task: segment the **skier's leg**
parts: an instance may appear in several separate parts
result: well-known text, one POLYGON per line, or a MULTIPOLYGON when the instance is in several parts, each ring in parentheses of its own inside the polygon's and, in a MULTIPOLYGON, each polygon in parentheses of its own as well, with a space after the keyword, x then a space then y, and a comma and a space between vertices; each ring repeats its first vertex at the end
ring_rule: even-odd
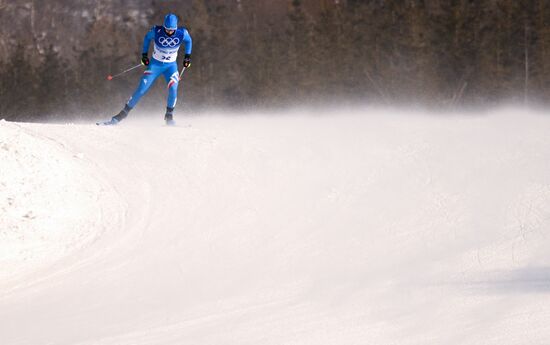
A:
POLYGON ((162 69, 153 64, 151 64, 149 69, 144 72, 139 85, 127 103, 130 108, 134 108, 141 98, 149 89, 153 85, 155 80, 159 76, 162 71, 162 69))
POLYGON ((148 69, 144 72, 139 85, 123 109, 116 115, 111 119, 111 124, 115 124, 127 117, 129 112, 133 109, 140 99, 149 89, 154 83, 157 77, 161 74, 163 70, 162 65, 158 65, 151 63, 148 69))
POLYGON ((167 107, 165 118, 168 124, 174 124, 173 119, 173 111, 175 107, 177 100, 177 95, 179 80, 179 73, 177 69, 177 64, 175 63, 164 71, 164 76, 168 84, 167 86, 168 90, 167 107))

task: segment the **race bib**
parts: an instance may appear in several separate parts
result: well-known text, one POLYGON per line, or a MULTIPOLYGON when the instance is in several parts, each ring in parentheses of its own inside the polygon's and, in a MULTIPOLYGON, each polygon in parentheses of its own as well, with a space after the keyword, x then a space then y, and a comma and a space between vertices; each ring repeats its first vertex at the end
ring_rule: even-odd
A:
POLYGON ((155 43, 154 47, 153 56, 156 60, 163 62, 172 62, 176 61, 177 58, 179 45, 178 45, 174 48, 164 48, 158 47, 155 43))

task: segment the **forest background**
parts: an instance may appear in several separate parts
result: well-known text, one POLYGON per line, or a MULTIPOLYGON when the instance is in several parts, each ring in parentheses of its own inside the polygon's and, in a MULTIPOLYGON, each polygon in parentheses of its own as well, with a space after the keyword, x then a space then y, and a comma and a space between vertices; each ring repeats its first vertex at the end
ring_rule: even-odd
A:
MULTIPOLYGON (((165 13, 174 12, 193 37, 192 67, 186 72, 180 85, 178 110, 183 113, 206 107, 267 108, 303 104, 333 105, 345 102, 366 104, 421 105, 445 108, 458 108, 466 106, 494 106, 505 102, 546 103, 550 94, 550 2, 545 0, 218 0, 155 1, 149 0, 94 1, 89 0, 0 0, 0 118, 23 121, 61 120, 112 115, 120 110, 137 85, 140 73, 135 71, 109 82, 106 77, 140 62, 143 36, 152 25, 161 24, 165 13)), ((138 107, 163 113, 166 94, 164 79, 159 81, 138 107)))

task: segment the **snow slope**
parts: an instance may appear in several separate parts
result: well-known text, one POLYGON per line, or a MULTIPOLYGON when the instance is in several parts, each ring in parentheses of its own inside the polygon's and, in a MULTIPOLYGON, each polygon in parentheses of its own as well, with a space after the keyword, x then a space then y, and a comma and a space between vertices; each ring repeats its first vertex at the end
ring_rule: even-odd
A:
POLYGON ((162 127, 160 119, 129 119, 119 126, 24 124, 0 122, 0 344, 113 345, 202 344, 547 344, 550 334, 550 117, 518 110, 503 110, 489 114, 461 115, 414 114, 387 110, 366 109, 351 111, 303 112, 239 116, 213 114, 179 121, 190 126, 162 127))

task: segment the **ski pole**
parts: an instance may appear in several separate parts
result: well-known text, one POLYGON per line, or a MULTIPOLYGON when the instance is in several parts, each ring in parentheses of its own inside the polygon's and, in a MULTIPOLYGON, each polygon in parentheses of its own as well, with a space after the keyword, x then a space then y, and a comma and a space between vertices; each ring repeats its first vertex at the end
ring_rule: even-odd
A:
POLYGON ((179 76, 180 81, 182 77, 184 72, 186 69, 186 67, 183 67, 181 72, 179 76))
POLYGON ((137 65, 127 69, 122 72, 119 73, 115 75, 109 75, 107 76, 107 80, 111 80, 120 76, 128 72, 141 66, 143 65, 141 63, 137 65))

